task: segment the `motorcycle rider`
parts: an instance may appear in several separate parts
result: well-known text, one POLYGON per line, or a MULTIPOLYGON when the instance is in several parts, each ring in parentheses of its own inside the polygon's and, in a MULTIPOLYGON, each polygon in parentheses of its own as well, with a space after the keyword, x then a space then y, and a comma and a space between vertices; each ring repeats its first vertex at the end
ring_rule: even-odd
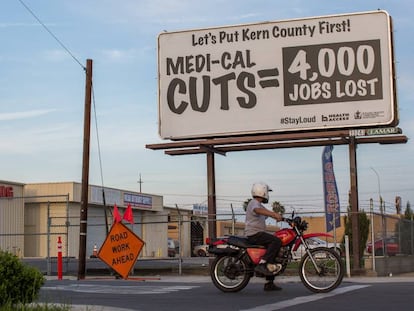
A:
POLYGON ((282 245, 282 241, 276 236, 266 232, 266 218, 271 217, 279 221, 283 219, 282 215, 273 211, 267 209, 262 205, 268 203, 269 197, 269 191, 272 191, 266 183, 258 182, 260 183, 254 183, 251 190, 251 194, 253 198, 248 204, 246 209, 245 228, 245 233, 250 243, 265 246, 267 250, 265 254, 255 268, 255 271, 265 276, 267 281, 264 286, 264 290, 280 290, 282 289, 273 283, 275 274, 281 270, 282 266, 279 264, 275 264, 275 259, 282 245))

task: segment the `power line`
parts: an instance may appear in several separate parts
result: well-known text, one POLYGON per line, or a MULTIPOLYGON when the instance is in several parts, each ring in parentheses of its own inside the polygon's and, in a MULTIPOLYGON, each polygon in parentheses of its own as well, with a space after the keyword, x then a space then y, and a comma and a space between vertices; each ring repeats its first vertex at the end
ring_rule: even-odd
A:
MULTIPOLYGON (((29 7, 29 6, 24 3, 23 0, 18 0, 21 4, 38 22, 53 38, 71 57, 77 64, 79 64, 82 69, 86 72, 86 68, 63 43, 40 19, 29 7)), ((92 95, 93 109, 94 113, 95 123, 97 142, 98 154, 100 170, 100 174, 102 186, 104 192, 104 183, 103 174, 102 161, 100 143, 97 118, 96 103, 94 89, 92 81, 91 81, 92 95)), ((105 206, 105 197, 103 192, 103 201, 105 206)))
MULTIPOLYGON (((43 26, 44 28, 55 40, 72 58, 75 62, 79 64, 84 71, 86 71, 86 68, 73 54, 63 43, 41 20, 40 19, 23 1, 24 0, 18 0, 25 9, 37 20, 39 24, 43 26)), ((96 105, 95 95, 93 85, 91 80, 92 87, 93 107, 95 120, 95 124, 97 140, 98 155, 99 159, 102 188, 104 187, 103 173, 102 164, 101 154, 100 143, 97 118, 96 105)))
POLYGON ((94 88, 92 82, 92 92, 94 117, 95 121, 95 126, 97 141, 98 156, 100 169, 100 175, 101 179, 102 189, 104 189, 104 185, 103 170, 101 153, 100 142, 98 127, 97 113, 96 109, 94 88))
POLYGON ((38 22, 55 40, 75 61, 76 62, 80 65, 82 69, 86 71, 86 68, 73 54, 62 42, 40 19, 36 15, 23 1, 24 0, 18 0, 24 7, 38 22))

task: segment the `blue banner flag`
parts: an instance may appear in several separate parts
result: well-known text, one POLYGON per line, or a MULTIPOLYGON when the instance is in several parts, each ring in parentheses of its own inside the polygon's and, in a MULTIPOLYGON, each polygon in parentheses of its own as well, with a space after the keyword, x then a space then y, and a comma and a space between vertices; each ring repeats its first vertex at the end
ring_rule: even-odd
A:
POLYGON ((333 146, 326 146, 323 151, 322 156, 323 176, 324 196, 327 232, 329 232, 336 228, 340 227, 340 206, 337 187, 333 167, 333 163, 332 154, 333 146))

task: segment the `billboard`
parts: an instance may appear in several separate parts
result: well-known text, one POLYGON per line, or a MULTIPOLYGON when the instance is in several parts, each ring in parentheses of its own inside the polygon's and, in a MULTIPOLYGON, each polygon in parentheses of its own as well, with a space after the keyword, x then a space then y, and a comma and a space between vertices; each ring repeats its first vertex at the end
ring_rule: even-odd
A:
POLYGON ((158 37, 158 87, 159 135, 166 139, 179 139, 226 136, 246 134, 265 133, 393 125, 398 123, 396 110, 391 29, 391 18, 385 10, 262 23, 161 33, 158 37))

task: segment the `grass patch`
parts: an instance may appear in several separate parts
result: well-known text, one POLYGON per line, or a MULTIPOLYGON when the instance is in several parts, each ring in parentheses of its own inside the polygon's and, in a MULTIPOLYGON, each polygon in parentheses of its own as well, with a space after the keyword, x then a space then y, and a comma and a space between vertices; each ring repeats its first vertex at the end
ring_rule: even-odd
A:
POLYGON ((70 311, 72 306, 66 305, 44 304, 39 304, 31 303, 33 304, 21 305, 14 305, 8 304, 1 306, 0 307, 0 311, 70 311))

